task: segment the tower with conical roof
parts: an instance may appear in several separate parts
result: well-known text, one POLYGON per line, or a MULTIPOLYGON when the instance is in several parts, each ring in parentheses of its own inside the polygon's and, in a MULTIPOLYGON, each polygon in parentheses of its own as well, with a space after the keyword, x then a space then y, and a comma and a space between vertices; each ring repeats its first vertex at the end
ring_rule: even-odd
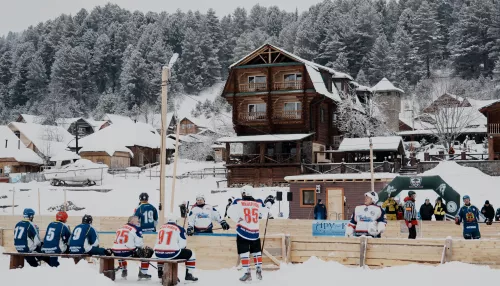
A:
POLYGON ((401 97, 404 92, 403 90, 396 87, 386 78, 384 78, 374 86, 372 88, 374 95, 374 100, 375 100, 387 126, 391 131, 398 132, 399 130, 399 115, 401 111, 401 97))

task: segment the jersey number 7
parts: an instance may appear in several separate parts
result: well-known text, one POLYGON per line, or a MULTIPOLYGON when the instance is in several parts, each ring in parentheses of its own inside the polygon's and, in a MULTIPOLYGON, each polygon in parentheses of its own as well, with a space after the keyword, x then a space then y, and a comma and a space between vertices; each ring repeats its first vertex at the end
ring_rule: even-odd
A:
POLYGON ((259 212, 258 214, 258 212, 259 210, 255 208, 252 209, 248 208, 244 208, 243 210, 245 217, 245 221, 248 223, 258 223, 259 212))

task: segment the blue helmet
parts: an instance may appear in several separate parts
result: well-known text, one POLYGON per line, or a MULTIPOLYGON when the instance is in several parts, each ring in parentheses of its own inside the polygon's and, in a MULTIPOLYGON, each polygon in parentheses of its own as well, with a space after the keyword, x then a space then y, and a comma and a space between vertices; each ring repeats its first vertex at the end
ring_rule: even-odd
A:
POLYGON ((23 213, 23 217, 26 218, 33 218, 35 216, 35 212, 34 210, 30 208, 25 208, 27 209, 24 209, 23 213))
POLYGON ((463 196, 463 200, 468 199, 470 200, 470 197, 468 195, 464 195, 466 196, 463 196))

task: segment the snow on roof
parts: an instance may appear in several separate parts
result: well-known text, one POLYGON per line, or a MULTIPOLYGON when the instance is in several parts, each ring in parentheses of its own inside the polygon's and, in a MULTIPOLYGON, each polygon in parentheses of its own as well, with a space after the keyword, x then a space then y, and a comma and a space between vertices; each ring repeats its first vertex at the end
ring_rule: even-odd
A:
POLYGON ((229 137, 225 137, 217 139, 217 142, 224 143, 232 143, 255 142, 276 142, 291 141, 295 141, 302 140, 314 134, 312 133, 308 134, 274 134, 276 135, 271 134, 265 135, 243 136, 229 137))
POLYGON ((105 115, 102 120, 109 121, 113 124, 132 124, 135 122, 129 117, 120 115, 112 114, 105 114, 105 115))
POLYGON ((49 160, 54 162, 68 160, 77 160, 82 158, 77 154, 74 152, 66 150, 65 150, 61 152, 60 152, 54 156, 52 156, 49 160))
MULTIPOLYGON (((371 173, 348 173, 344 174, 314 174, 308 175, 286 176, 285 179, 287 181, 301 181, 312 180, 316 181, 329 180, 337 180, 350 179, 354 180, 365 179, 371 179, 371 173)), ((374 179, 394 179, 399 174, 391 173, 374 173, 374 179)))
POLYGON ((39 164, 43 164, 43 160, 32 150, 27 148, 23 144, 19 142, 20 139, 15 135, 9 127, 5 126, 0 126, 0 158, 14 158, 17 162, 26 163, 39 164))
MULTIPOLYGON (((398 136, 389 136, 387 137, 372 137, 373 149, 375 151, 397 151, 402 143, 403 142, 402 137, 398 136)), ((344 138, 341 143, 339 147, 338 151, 345 151, 343 152, 352 151, 370 151, 369 141, 369 137, 363 138, 344 138)))
POLYGON ((318 69, 312 66, 306 64, 306 68, 312 82, 316 91, 317 92, 324 95, 337 102, 341 102, 342 101, 335 86, 333 84, 332 87, 332 92, 328 91, 320 72, 318 69))
POLYGON ((92 125, 94 132, 95 132, 101 129, 102 126, 106 123, 108 122, 106 121, 99 121, 88 119, 87 118, 87 122, 88 122, 92 125))
POLYGON ((367 86, 362 85, 354 81, 349 82, 353 85, 354 85, 356 91, 369 92, 373 92, 372 88, 371 88, 367 86))
POLYGON ((212 149, 220 148, 225 149, 226 147, 224 145, 214 144, 212 145, 211 146, 212 149))
POLYGON ((25 123, 29 123, 42 124, 45 120, 45 118, 41 116, 32 115, 26 114, 21 114, 25 122, 25 123))
POLYGON ((21 123, 17 122, 12 122, 8 125, 11 130, 16 129, 30 141, 31 141, 42 154, 48 157, 51 157, 62 151, 66 150, 67 146, 74 138, 67 130, 59 126, 44 125, 36 124, 21 123))
POLYGON ((343 79, 348 79, 352 81, 353 79, 354 78, 350 76, 350 75, 346 73, 340 72, 335 71, 332 77, 333 78, 340 79, 345 78, 343 79))
POLYGON ((397 91, 401 93, 403 93, 405 92, 401 89, 395 87, 387 78, 384 78, 374 86, 372 88, 373 91, 376 92, 395 91, 397 91))

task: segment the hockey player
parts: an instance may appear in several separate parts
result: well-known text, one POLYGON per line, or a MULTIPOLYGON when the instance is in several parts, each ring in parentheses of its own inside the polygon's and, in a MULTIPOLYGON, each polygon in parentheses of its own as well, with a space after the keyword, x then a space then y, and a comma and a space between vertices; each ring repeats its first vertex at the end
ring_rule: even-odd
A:
MULTIPOLYGON (((39 231, 37 226, 33 222, 35 211, 29 208, 25 208, 23 212, 23 220, 17 223, 14 229, 14 245, 16 249, 19 253, 28 253, 39 252, 42 244, 39 237, 39 231)), ((25 257, 25 260, 33 267, 39 266, 38 261, 41 260, 48 262, 48 259, 36 257, 25 257)))
POLYGON ((252 196, 251 190, 245 188, 242 192, 242 199, 236 199, 228 210, 228 216, 237 223, 236 229, 237 235, 237 250, 240 257, 242 266, 246 273, 240 278, 240 281, 247 282, 252 280, 250 269, 250 253, 252 254, 255 266, 256 266, 256 276, 260 281, 262 278, 262 261, 261 244, 259 234, 259 219, 266 216, 268 210, 260 199, 255 200, 252 196))
POLYGON ((98 235, 96 231, 92 226, 93 219, 91 215, 84 215, 82 218, 82 223, 74 228, 70 238, 69 245, 69 249, 71 254, 79 254, 102 255, 111 256, 112 252, 110 250, 99 247, 99 242, 98 235))
POLYGON ((199 194, 196 198, 196 204, 192 208, 189 214, 187 233, 188 236, 191 236, 195 233, 213 233, 212 229, 213 227, 212 221, 216 221, 221 224, 222 230, 228 230, 230 227, 228 223, 224 220, 221 217, 217 210, 213 207, 211 205, 205 204, 205 199, 204 195, 199 194))
MULTIPOLYGON (((115 239, 112 250, 115 256, 122 257, 128 257, 151 258, 153 254, 153 250, 147 246, 145 248, 141 228, 139 227, 140 223, 139 218, 135 216, 128 217, 128 223, 117 230, 115 239)), ((141 264, 138 275, 138 279, 151 279, 151 275, 148 274, 149 264, 147 261, 141 261, 141 264)), ((122 271, 121 277, 126 278, 128 273, 127 268, 127 260, 118 260, 119 266, 122 271)))
MULTIPOLYGON (((168 215, 168 222, 160 227, 157 238, 156 244, 154 248, 155 254, 157 258, 166 260, 177 259, 181 259, 188 260, 185 262, 186 268, 185 281, 196 281, 199 279, 193 276, 193 272, 196 266, 196 260, 195 253, 191 250, 186 248, 187 242, 184 228, 176 224, 176 217, 173 215, 168 215)), ((161 280, 163 276, 163 264, 165 263, 158 262, 158 276, 161 280)))
POLYGON ((479 217, 479 210, 473 205, 471 205, 469 196, 465 195, 463 198, 464 205, 460 209, 455 218, 455 223, 459 226, 462 221, 464 222, 463 231, 463 235, 465 239, 480 239, 481 237, 478 221, 479 217))
POLYGON ((346 236, 350 237, 355 236, 364 236, 362 235, 371 236, 376 238, 380 238, 385 229, 387 223, 386 218, 385 212, 381 207, 376 205, 378 201, 378 193, 372 191, 365 193, 365 204, 356 207, 349 223, 346 230, 346 236))
MULTIPOLYGON (((69 239, 71 235, 70 228, 65 224, 68 218, 68 214, 64 211, 59 211, 56 215, 56 220, 48 225, 44 240, 43 247, 41 248, 42 252, 49 254, 58 254, 65 253, 68 249, 69 239)), ((49 261, 49 265, 53 267, 59 267, 58 257, 50 257, 49 261)))
POLYGON ((134 212, 134 216, 137 216, 140 220, 140 226, 143 232, 156 232, 156 227, 158 223, 158 212, 156 208, 152 205, 148 203, 149 197, 148 193, 141 193, 139 197, 140 203, 136 210, 134 212))

